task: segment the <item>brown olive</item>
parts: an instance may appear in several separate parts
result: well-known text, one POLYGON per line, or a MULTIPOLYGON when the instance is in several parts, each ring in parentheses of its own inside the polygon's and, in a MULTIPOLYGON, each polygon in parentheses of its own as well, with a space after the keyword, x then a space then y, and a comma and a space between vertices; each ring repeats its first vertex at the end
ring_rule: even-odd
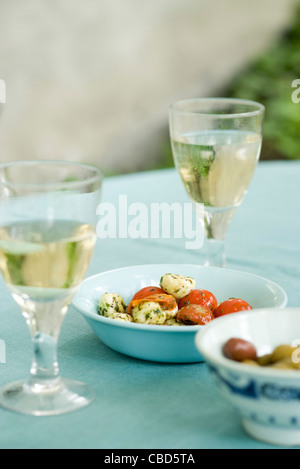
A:
POLYGON ((257 356, 257 352, 255 346, 251 343, 245 340, 237 338, 230 338, 225 344, 223 350, 226 357, 235 361, 241 362, 245 360, 256 360, 257 356))

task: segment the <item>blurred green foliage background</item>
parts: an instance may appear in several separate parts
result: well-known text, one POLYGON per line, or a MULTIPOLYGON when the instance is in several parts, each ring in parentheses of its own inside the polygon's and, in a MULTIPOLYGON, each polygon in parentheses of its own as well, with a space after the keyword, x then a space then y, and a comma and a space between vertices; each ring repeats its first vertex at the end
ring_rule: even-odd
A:
POLYGON ((262 55, 246 70, 236 79, 228 91, 227 96, 238 97, 258 101, 264 104, 266 108, 266 113, 264 127, 264 140, 261 159, 300 159, 300 104, 293 103, 292 98, 293 91, 292 82, 296 79, 300 79, 300 5, 296 11, 294 23, 291 27, 268 52, 262 55))

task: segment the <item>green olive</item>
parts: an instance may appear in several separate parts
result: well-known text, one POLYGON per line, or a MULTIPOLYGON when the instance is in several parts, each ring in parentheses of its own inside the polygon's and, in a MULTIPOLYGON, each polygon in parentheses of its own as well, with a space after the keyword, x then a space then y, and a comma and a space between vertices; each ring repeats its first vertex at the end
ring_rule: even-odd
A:
POLYGON ((293 363, 290 358, 284 358, 270 365, 271 368, 282 369, 287 369, 291 370, 295 369, 293 363))
POLYGON ((271 360, 272 354, 268 354, 261 356, 257 358, 257 362, 260 366, 264 367, 270 364, 271 362, 271 360))
POLYGON ((253 366, 257 366, 255 367, 259 366, 258 362, 254 360, 248 359, 246 359, 242 361, 242 364, 253 366))
POLYGON ((272 354, 271 357, 271 362, 274 363, 289 358, 287 359, 291 359, 293 353, 296 349, 296 347, 293 347, 289 345, 279 345, 274 349, 272 354))

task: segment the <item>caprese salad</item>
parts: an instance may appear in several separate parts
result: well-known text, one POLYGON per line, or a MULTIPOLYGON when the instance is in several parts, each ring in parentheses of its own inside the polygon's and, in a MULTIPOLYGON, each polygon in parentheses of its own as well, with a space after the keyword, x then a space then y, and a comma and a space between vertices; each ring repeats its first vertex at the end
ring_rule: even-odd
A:
POLYGON ((99 315, 114 319, 143 324, 172 326, 195 325, 204 325, 217 318, 225 315, 240 311, 252 309, 252 306, 245 300, 238 298, 230 298, 218 304, 216 296, 208 290, 196 288, 196 282, 193 278, 171 273, 167 273, 160 278, 159 286, 151 286, 145 287, 134 294, 127 306, 123 297, 117 293, 105 293, 101 296, 98 307, 98 311, 99 315))

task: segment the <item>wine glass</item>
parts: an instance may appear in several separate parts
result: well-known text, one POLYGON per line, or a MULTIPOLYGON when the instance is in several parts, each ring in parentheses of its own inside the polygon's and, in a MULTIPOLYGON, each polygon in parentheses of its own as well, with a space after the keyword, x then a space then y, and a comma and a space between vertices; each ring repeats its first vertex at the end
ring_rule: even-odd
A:
POLYGON ((172 151, 175 164, 190 200, 196 203, 197 211, 205 233, 206 249, 206 259, 205 264, 224 267, 226 263, 225 248, 225 238, 229 224, 237 208, 241 203, 247 191, 260 155, 262 140, 262 128, 264 112, 264 106, 253 101, 227 98, 201 98, 180 100, 171 105, 169 113, 169 122, 172 151))
POLYGON ((62 323, 70 303, 86 273, 96 241, 96 208, 99 203, 102 180, 102 175, 98 169, 82 164, 52 161, 28 161, 9 163, 0 165, 0 269, 4 279, 14 299, 19 306, 30 330, 33 343, 33 360, 28 379, 3 386, 0 390, 0 406, 22 413, 40 416, 59 414, 75 410, 90 403, 94 397, 94 391, 83 383, 60 377, 57 355, 57 343, 62 323))

